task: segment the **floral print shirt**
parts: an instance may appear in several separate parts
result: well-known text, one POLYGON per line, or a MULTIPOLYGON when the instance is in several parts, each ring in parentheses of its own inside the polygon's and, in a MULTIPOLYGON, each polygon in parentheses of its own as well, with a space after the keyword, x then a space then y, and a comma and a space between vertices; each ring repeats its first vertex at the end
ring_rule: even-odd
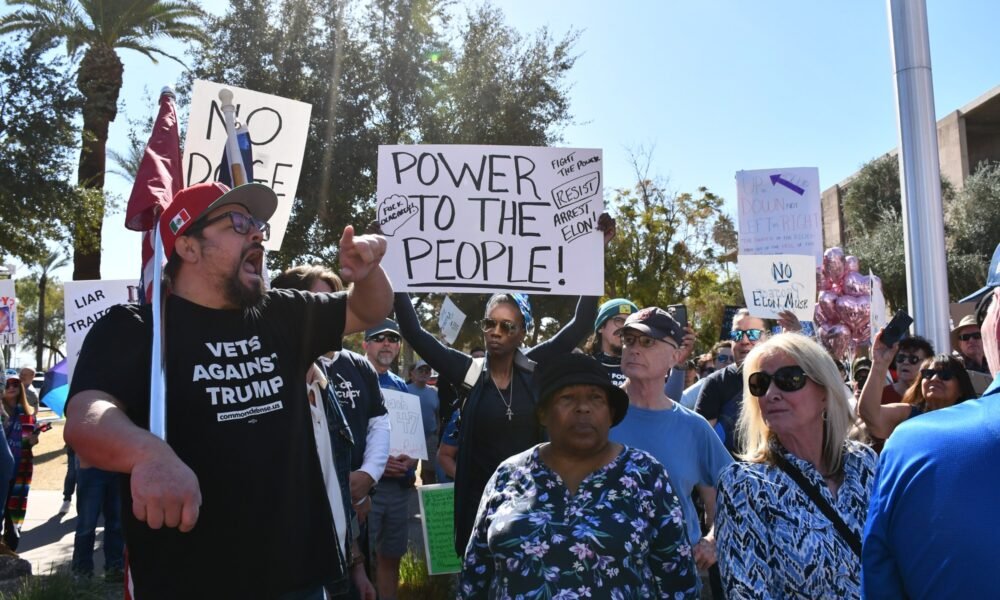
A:
POLYGON ((539 458, 539 445, 502 462, 487 485, 465 555, 458 597, 462 599, 530 600, 539 599, 573 600, 586 598, 624 600, 647 598, 698 598, 698 578, 680 504, 662 465, 646 452, 626 446, 612 462, 586 477, 572 495, 558 475, 539 458))
MULTIPOLYGON (((727 599, 855 599, 860 598, 860 559, 815 504, 788 475, 777 466, 760 463, 734 463, 724 470, 719 482, 716 521, 717 554, 727 599)), ((864 526, 875 479, 876 455, 870 447, 848 440, 844 445, 843 464, 844 479, 834 499, 819 472, 808 462, 793 455, 780 447, 775 448, 816 487, 849 527, 860 536, 864 526)))

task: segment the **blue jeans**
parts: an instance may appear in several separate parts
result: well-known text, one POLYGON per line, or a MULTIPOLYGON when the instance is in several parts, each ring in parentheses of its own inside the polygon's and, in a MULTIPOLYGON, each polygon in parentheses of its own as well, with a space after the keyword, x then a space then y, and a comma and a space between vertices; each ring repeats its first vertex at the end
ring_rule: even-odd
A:
POLYGON ((123 558, 124 544, 121 522, 121 499, 119 474, 105 471, 95 468, 81 468, 77 464, 77 518, 72 561, 72 570, 83 575, 92 575, 94 568, 93 554, 96 537, 96 529, 100 515, 104 513, 104 544, 105 572, 123 568, 123 558))

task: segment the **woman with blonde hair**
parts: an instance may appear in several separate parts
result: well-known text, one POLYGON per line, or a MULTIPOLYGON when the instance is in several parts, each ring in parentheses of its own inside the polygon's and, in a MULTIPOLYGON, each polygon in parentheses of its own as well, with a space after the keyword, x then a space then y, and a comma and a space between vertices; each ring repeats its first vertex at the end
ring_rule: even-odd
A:
POLYGON ((725 469, 719 481, 716 529, 719 562, 727 595, 734 598, 860 598, 860 562, 861 538, 874 479, 876 456, 870 448, 847 439, 852 419, 845 386, 833 359, 818 343, 796 332, 776 335, 753 349, 744 362, 744 401, 737 427, 746 446, 740 462, 725 469))

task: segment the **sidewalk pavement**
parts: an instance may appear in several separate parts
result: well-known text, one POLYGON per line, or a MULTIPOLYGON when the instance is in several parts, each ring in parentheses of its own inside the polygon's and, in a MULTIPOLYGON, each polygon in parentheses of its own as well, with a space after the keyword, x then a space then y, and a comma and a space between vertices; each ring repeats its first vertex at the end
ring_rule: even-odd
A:
MULTIPOLYGON (((69 569, 72 557, 76 518, 75 495, 69 514, 59 515, 58 511, 63 501, 62 492, 50 490, 33 490, 29 491, 26 517, 22 528, 20 544, 17 551, 21 558, 30 562, 32 566, 32 574, 43 575, 59 569, 69 569)), ((99 575, 103 573, 104 558, 103 553, 103 526, 98 526, 94 556, 95 574, 99 575)))

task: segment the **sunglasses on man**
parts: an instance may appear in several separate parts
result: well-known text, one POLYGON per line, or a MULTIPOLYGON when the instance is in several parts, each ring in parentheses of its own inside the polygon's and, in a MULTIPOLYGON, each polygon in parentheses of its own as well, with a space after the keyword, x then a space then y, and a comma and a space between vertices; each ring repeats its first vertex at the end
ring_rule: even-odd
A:
POLYGON ((942 381, 949 381, 955 377, 955 373, 949 368, 935 369, 931 368, 921 369, 921 376, 923 380, 929 380, 937 376, 938 379, 942 381))
POLYGON ((977 332, 973 333, 969 333, 958 335, 958 339, 963 342, 967 342, 973 340, 981 340, 982 338, 981 332, 977 332))
POLYGON ((381 343, 387 341, 396 344, 400 343, 401 339, 399 335, 391 333, 383 333, 372 336, 366 340, 370 342, 381 343))
POLYGON ((481 329, 485 334, 494 330, 499 326, 502 332, 508 335, 516 334, 520 330, 520 326, 512 321, 506 320, 499 321, 491 318, 486 318, 481 321, 481 329))
POLYGON ((715 362, 722 364, 727 364, 735 359, 732 355, 724 354, 720 354, 715 357, 715 362))
POLYGON ((917 355, 902 353, 898 353, 895 358, 895 362, 898 364, 904 364, 905 362, 909 362, 909 364, 914 365, 922 361, 923 359, 917 355))
POLYGON ((737 329, 730 332, 730 339, 735 342, 741 342, 745 336, 750 342, 755 342, 760 340, 763 333, 763 329, 737 329))
POLYGON ((268 223, 249 215, 235 211, 230 211, 196 224, 190 229, 188 233, 204 229, 210 225, 227 218, 231 219, 231 225, 235 232, 241 235, 245 235, 250 232, 251 226, 255 227, 261 232, 263 241, 269 241, 270 227, 268 223))
POLYGON ((778 368, 772 375, 762 371, 751 374, 747 381, 750 394, 756 397, 761 397, 765 396, 772 382, 783 392, 793 392, 802 389, 805 385, 808 377, 802 368, 796 365, 778 368))

